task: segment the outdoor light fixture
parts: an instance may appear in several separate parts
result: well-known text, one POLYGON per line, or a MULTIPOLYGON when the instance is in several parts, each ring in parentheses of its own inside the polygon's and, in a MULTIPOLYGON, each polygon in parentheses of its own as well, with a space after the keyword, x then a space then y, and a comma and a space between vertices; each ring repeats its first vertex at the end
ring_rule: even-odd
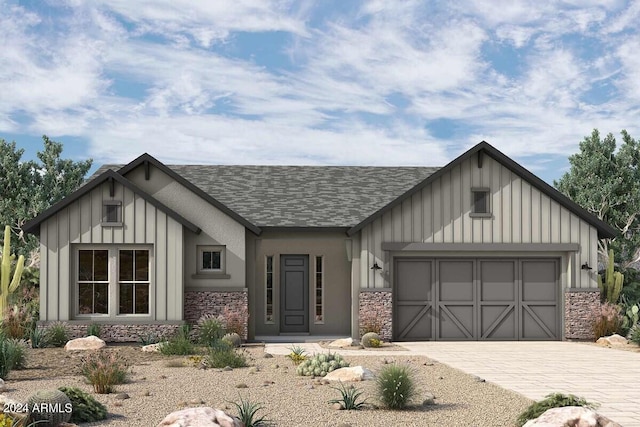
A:
POLYGON ((588 270, 586 271, 592 270, 592 267, 589 266, 587 262, 585 262, 581 267, 582 270, 588 270))
POLYGON ((380 270, 383 268, 381 267, 376 263, 378 262, 374 262, 374 265, 370 268, 375 271, 380 270))

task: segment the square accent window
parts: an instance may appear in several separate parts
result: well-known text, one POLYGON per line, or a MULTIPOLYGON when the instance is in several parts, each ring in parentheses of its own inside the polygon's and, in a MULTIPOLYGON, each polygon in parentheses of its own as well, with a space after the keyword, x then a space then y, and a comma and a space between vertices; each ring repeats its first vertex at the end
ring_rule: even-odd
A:
POLYGON ((122 203, 119 201, 104 201, 103 204, 103 210, 102 221, 103 225, 121 225, 122 221, 122 203))
POLYGON ((472 209, 471 213, 477 216, 487 216, 491 214, 490 203, 490 190, 487 188, 473 188, 472 191, 472 209))
POLYGON ((198 260, 198 273, 225 273, 225 246, 197 246, 198 260))

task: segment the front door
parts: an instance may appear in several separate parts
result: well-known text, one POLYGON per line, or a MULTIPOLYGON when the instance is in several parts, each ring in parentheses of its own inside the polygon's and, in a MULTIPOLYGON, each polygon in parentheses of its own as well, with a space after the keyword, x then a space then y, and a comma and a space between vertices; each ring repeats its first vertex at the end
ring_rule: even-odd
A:
POLYGON ((309 331, 309 307, 308 286, 309 282, 308 265, 308 255, 280 255, 280 278, 281 314, 280 331, 285 333, 300 332, 305 333, 309 331))

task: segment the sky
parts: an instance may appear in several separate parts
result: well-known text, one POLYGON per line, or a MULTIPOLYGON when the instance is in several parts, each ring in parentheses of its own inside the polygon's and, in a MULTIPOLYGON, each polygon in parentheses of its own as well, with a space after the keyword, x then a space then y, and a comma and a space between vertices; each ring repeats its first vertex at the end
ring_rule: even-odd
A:
POLYGON ((0 137, 26 150, 23 159, 35 158, 44 134, 64 144, 63 158, 94 159, 94 170, 103 163, 127 163, 146 151, 167 164, 229 164, 442 166, 484 139, 551 184, 569 169, 568 156, 579 151, 579 142, 595 128, 618 136, 623 128, 640 138, 640 38, 636 29, 640 14, 640 1, 604 0, 457 0, 388 0, 354 1, 222 0, 209 1, 161 0, 0 0, 0 137))

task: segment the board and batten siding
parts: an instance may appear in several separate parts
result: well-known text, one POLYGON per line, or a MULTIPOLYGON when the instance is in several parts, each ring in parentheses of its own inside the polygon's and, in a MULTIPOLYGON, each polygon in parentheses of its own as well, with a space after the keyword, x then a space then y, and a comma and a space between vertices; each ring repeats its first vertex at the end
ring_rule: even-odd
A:
POLYGON ((40 224, 41 270, 40 285, 40 321, 64 321, 73 319, 75 303, 72 299, 75 280, 75 248, 78 244, 87 249, 89 245, 115 245, 134 244, 151 246, 151 270, 150 309, 153 321, 183 320, 183 226, 178 222, 121 184, 115 183, 114 197, 109 196, 109 184, 105 182, 40 224), (122 227, 102 226, 103 201, 122 200, 122 227))
POLYGON ((361 255, 360 272, 362 288, 377 288, 389 286, 388 277, 385 281, 377 273, 375 279, 371 267, 375 261, 389 272, 389 262, 381 248, 382 242, 463 243, 521 244, 526 252, 526 244, 544 243, 553 244, 577 243, 580 249, 572 263, 576 275, 573 286, 584 288, 596 287, 595 281, 586 271, 580 270, 579 266, 586 262, 591 266, 597 266, 597 229, 543 193, 506 167, 489 156, 484 156, 482 168, 478 168, 477 156, 472 156, 444 173, 441 177, 410 196, 360 230, 361 255), (471 188, 490 188, 492 217, 476 218, 470 217, 472 198, 471 188))

